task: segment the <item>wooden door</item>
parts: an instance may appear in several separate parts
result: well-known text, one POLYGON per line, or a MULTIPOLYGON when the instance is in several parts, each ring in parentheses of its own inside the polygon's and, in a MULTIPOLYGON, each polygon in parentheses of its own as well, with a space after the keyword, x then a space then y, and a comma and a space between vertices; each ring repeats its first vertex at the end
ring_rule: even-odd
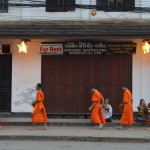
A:
POLYGON ((95 55, 91 56, 91 55, 67 56, 65 56, 42 56, 42 83, 44 84, 45 100, 46 108, 49 113, 88 113, 88 108, 91 103, 91 88, 94 86, 98 87, 99 90, 106 99, 106 96, 110 100, 114 110, 114 112, 118 112, 118 106, 122 100, 122 93, 121 86, 125 84, 131 89, 132 77, 132 55, 95 55))
POLYGON ((11 79, 12 63, 12 56, 10 55, 0 55, 0 112, 10 112, 11 110, 11 79))

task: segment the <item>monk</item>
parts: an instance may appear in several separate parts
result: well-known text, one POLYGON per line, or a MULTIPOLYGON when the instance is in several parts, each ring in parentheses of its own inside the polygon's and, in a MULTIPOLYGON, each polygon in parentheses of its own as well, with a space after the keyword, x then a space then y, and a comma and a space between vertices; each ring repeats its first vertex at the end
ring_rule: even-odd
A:
POLYGON ((46 123, 48 119, 46 114, 46 110, 43 103, 44 99, 44 94, 41 89, 42 85, 43 84, 38 83, 36 87, 36 89, 38 92, 37 91, 36 101, 33 102, 32 105, 34 108, 32 112, 32 121, 33 127, 29 129, 31 130, 34 130, 36 125, 36 123, 44 123, 44 127, 41 129, 46 130, 47 128, 47 127, 46 123))
POLYGON ((124 106, 121 119, 120 122, 120 126, 116 128, 121 129, 122 129, 122 125, 130 125, 130 128, 127 130, 133 130, 133 126, 132 125, 134 121, 133 115, 132 100, 132 95, 130 91, 127 87, 123 86, 122 88, 124 92, 123 93, 123 102, 124 106))
POLYGON ((93 88, 92 89, 93 94, 92 98, 92 102, 93 102, 91 106, 89 108, 90 112, 92 110, 91 116, 92 122, 96 125, 95 128, 96 129, 100 129, 104 126, 102 125, 107 123, 106 122, 103 114, 101 103, 101 101, 103 106, 104 102, 104 99, 102 95, 97 89, 93 88))

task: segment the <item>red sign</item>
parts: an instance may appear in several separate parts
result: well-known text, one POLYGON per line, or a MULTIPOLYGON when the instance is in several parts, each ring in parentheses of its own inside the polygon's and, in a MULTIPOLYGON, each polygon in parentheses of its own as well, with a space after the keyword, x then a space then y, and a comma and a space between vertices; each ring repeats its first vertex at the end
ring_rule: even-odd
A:
POLYGON ((39 50, 40 54, 47 55, 63 55, 63 44, 40 44, 39 46, 39 50))

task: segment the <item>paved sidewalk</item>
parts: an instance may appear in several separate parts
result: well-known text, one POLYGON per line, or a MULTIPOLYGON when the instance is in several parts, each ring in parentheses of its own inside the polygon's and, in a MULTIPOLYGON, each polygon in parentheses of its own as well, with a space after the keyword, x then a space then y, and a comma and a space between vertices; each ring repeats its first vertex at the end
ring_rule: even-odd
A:
MULTIPOLYGON (((90 126, 92 125, 91 120, 92 119, 61 119, 55 118, 57 119, 51 118, 53 119, 48 119, 47 124, 49 126, 90 126)), ((15 118, 0 118, 0 123, 3 127, 3 125, 6 126, 4 125, 11 126, 29 126, 33 123, 31 123, 31 118, 21 118, 17 117, 15 118)), ((118 120, 116 121, 112 124, 109 123, 105 126, 113 126, 117 124, 118 124, 118 120)))
POLYGON ((43 130, 39 129, 42 127, 38 126, 36 130, 27 130, 30 128, 27 126, 3 126, 1 130, 0 131, 0 140, 28 140, 47 141, 56 141, 58 140, 63 141, 81 141, 100 142, 120 142, 141 143, 150 142, 150 131, 146 131, 144 127, 136 127, 133 131, 129 131, 125 130, 127 129, 125 126, 124 130, 119 130, 114 127, 105 127, 101 130, 96 130, 90 127, 76 126, 77 127, 65 126, 49 126, 47 130, 43 130))
POLYGON ((37 130, 28 130, 29 127, 31 127, 31 118, 18 118, 20 117, 12 118, 5 117, 7 118, 0 118, 0 124, 2 125, 2 129, 0 131, 0 140, 22 140, 53 141, 58 141, 56 140, 65 141, 83 141, 104 142, 137 142, 142 142, 140 143, 150 142, 150 131, 145 130, 145 128, 142 123, 134 123, 134 130, 132 131, 126 131, 127 127, 124 128, 124 130, 120 130, 116 129, 116 126, 119 125, 119 120, 114 120, 113 123, 107 123, 102 130, 96 130, 92 128, 93 126, 90 119, 49 119, 48 122, 48 130, 41 130, 39 125, 38 127, 37 125, 37 130))
MULTIPOLYGON (((55 118, 57 119, 51 118, 53 119, 48 119, 47 125, 50 126, 92 126, 91 119, 61 119, 55 118)), ((11 118, 4 117, 6 118, 0 118, 0 124, 3 126, 30 126, 31 124, 31 118, 21 118, 17 117, 15 118, 9 117, 11 118)), ((119 120, 113 120, 113 122, 112 123, 108 123, 104 126, 109 127, 115 127, 119 125, 119 120)), ((143 125, 140 121, 140 123, 135 122, 134 125, 136 127, 143 127, 143 125)))

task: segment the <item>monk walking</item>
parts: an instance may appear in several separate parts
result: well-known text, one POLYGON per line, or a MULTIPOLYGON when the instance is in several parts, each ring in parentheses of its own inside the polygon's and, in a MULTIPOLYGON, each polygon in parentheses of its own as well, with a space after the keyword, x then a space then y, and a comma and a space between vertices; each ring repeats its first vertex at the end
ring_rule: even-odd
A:
POLYGON ((43 84, 38 83, 36 87, 36 89, 38 92, 37 91, 36 101, 33 102, 32 105, 34 108, 32 112, 32 119, 33 127, 29 129, 31 130, 34 130, 35 128, 36 123, 44 123, 44 127, 41 129, 46 130, 47 128, 47 127, 46 123, 48 119, 46 114, 46 110, 43 103, 44 99, 44 94, 41 89, 42 85, 43 84))
POLYGON ((124 92, 123 93, 123 106, 124 104, 122 116, 120 122, 120 126, 116 128, 121 129, 122 129, 122 125, 130 125, 130 128, 127 130, 133 130, 133 126, 132 125, 134 121, 133 116, 132 100, 132 95, 129 89, 128 88, 123 86, 122 88, 124 92))
POLYGON ((97 89, 93 88, 92 89, 93 94, 92 97, 92 102, 93 102, 91 106, 90 105, 89 110, 92 110, 91 116, 92 122, 96 125, 95 128, 96 129, 100 129, 104 126, 102 125, 107 123, 106 122, 103 114, 101 103, 101 101, 103 106, 104 102, 104 99, 102 95, 97 89))

